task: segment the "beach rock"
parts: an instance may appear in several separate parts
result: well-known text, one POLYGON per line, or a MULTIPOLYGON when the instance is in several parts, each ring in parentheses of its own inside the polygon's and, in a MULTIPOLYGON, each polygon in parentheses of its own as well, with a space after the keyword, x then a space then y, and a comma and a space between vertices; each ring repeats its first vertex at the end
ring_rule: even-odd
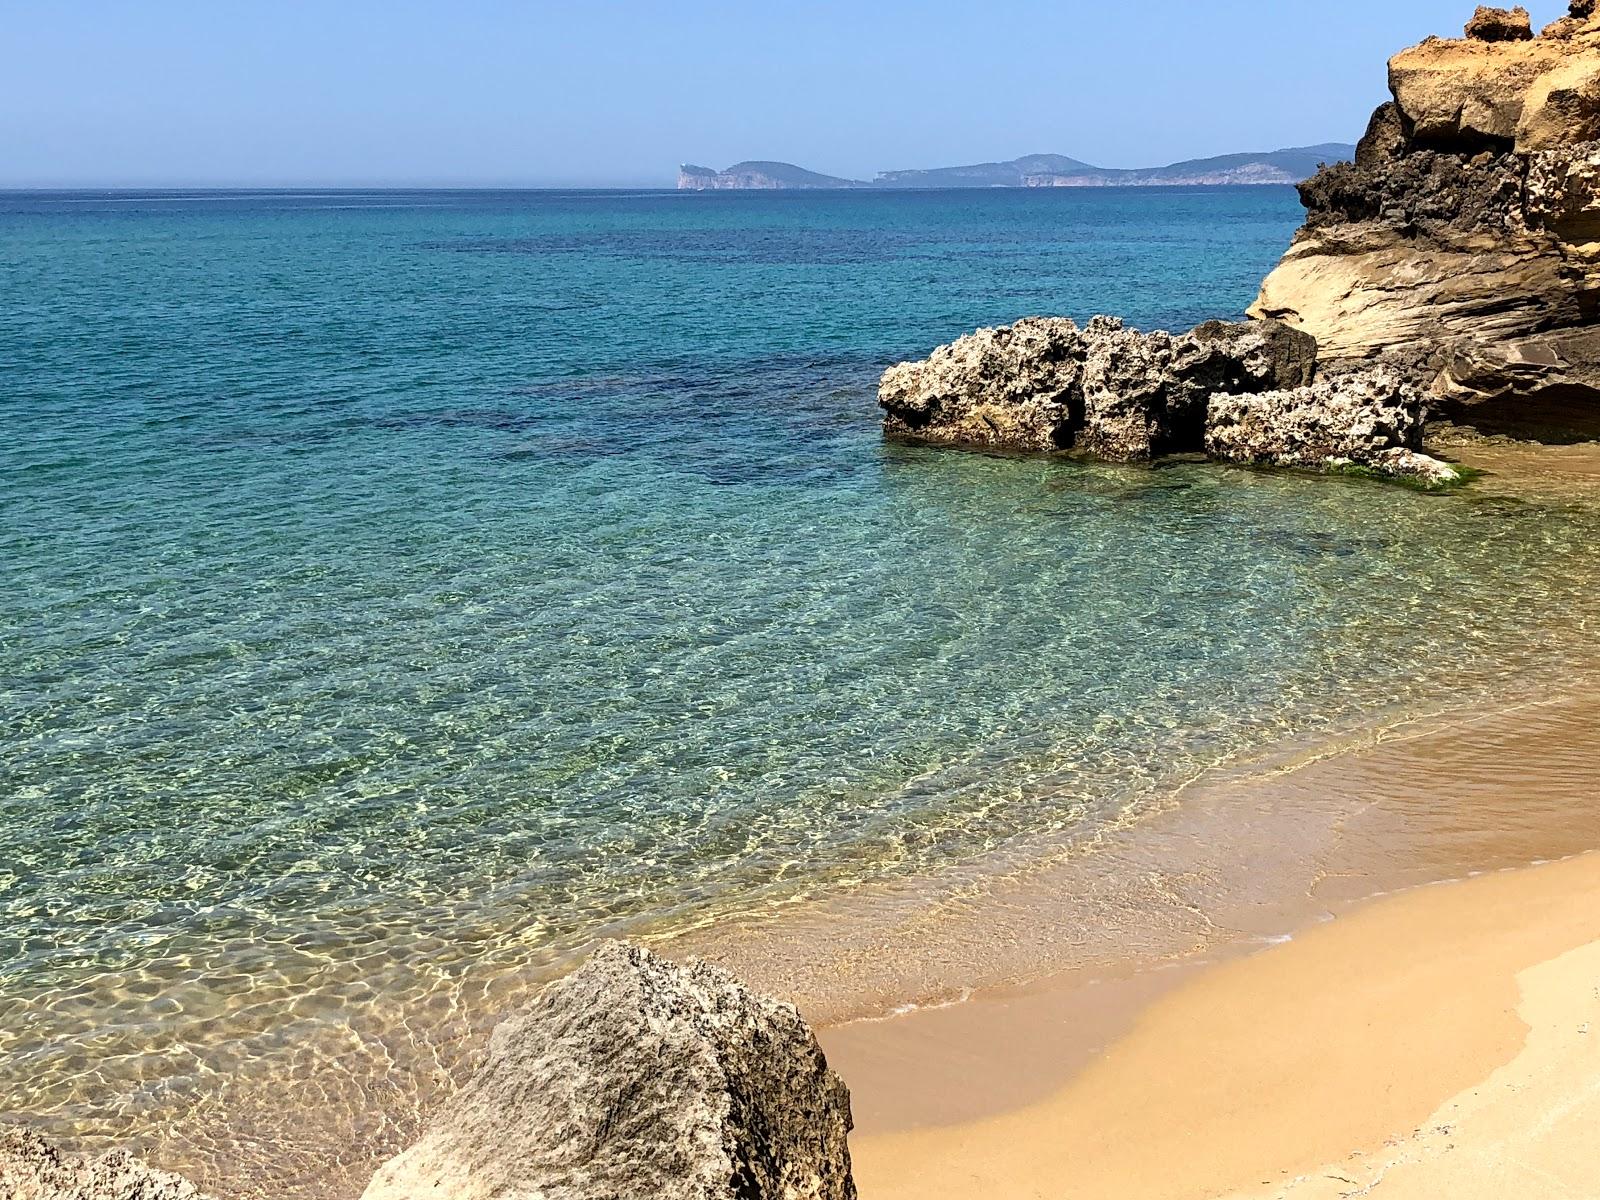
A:
POLYGON ((23 1129, 10 1129, 0 1133, 0 1197, 4 1200, 208 1200, 191 1184, 177 1176, 148 1167, 124 1151, 114 1151, 94 1158, 64 1155, 37 1133, 23 1129))
POLYGON ((1101 458, 1114 461, 1134 461, 1150 458, 1162 444, 1173 353, 1172 337, 1161 330, 1146 334, 1124 327, 1119 319, 1099 316, 1092 319, 1085 330, 1082 381, 1082 427, 1073 445, 1101 458))
POLYGON ((363 1200, 854 1200, 846 1136, 852 1125, 847 1092, 794 1007, 753 994, 724 970, 702 963, 675 965, 632 945, 610 942, 576 973, 548 987, 533 1007, 495 1029, 484 1066, 435 1117, 417 1143, 379 1169, 363 1200))
POLYGON ((1081 333, 1073 321, 1063 318, 1028 318, 1006 327, 983 328, 936 349, 926 360, 896 364, 883 373, 878 394, 886 431, 933 442, 1048 450, 1070 445, 1075 422, 1073 403, 1079 393, 1084 354, 1081 333))
POLYGON ((1400 462, 1387 452, 1416 449, 1420 444, 1424 414, 1421 394, 1397 370, 1380 366, 1343 374, 1295 389, 1243 394, 1214 394, 1209 404, 1204 447, 1213 457, 1237 463, 1318 468, 1355 464, 1379 470, 1400 462))
POLYGON ((1533 37, 1529 12, 1521 6, 1507 9, 1480 5, 1465 26, 1465 36, 1469 39, 1491 42, 1528 40, 1533 37))
POLYGON ((1299 188, 1307 219, 1280 263, 1264 282, 1250 315, 1281 321, 1316 337, 1321 365, 1336 372, 1347 364, 1381 360, 1430 393, 1439 413, 1470 424, 1481 404, 1492 402, 1498 414, 1514 399, 1561 389, 1565 402, 1600 404, 1600 341, 1588 335, 1600 317, 1600 24, 1587 0, 1535 38, 1525 36, 1519 10, 1478 10, 1466 39, 1431 38, 1394 56, 1389 66, 1393 102, 1376 110, 1353 162, 1326 167, 1299 188))
POLYGON ((1213 391, 1296 387, 1311 380, 1317 351, 1313 338, 1275 322, 1207 322, 1181 335, 1133 330, 1116 317, 1097 316, 1081 328, 1066 318, 1028 318, 1007 327, 981 329, 936 350, 925 360, 894 365, 881 378, 879 393, 886 432, 930 442, 1043 450, 1078 449, 1113 461, 1134 461, 1177 450, 1198 450, 1202 441, 1206 400, 1213 391))

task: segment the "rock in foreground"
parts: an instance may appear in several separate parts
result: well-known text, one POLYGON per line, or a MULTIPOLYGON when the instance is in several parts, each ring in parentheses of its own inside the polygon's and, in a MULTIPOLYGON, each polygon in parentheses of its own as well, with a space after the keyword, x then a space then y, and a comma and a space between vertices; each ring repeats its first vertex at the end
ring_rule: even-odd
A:
POLYGON ((194 1186, 177 1176, 152 1169, 120 1150, 95 1158, 64 1156, 37 1134, 19 1129, 0 1133, 0 1200, 208 1200, 194 1186))
POLYGON ((854 1200, 846 1137, 851 1127, 849 1096, 794 1007, 753 994, 728 973, 707 964, 675 965, 627 944, 610 943, 578 972, 550 986, 531 1009, 496 1028, 484 1067, 440 1112, 418 1143, 382 1167, 363 1196, 366 1200, 854 1200))

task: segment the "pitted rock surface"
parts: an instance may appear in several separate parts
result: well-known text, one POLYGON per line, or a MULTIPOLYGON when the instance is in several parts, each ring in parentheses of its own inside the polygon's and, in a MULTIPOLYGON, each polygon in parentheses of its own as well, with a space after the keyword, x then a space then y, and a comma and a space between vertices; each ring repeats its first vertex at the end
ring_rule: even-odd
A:
POLYGON ((434 1118, 416 1144, 380 1168, 364 1195, 365 1200, 849 1200, 855 1197, 846 1138, 851 1126, 848 1090, 831 1069, 795 1008, 753 993, 727 972, 705 963, 673 964, 635 946, 609 942, 581 970, 549 986, 533 1006, 495 1029, 484 1066, 434 1118))
POLYGON ((1418 390, 1393 368, 1376 367, 1323 379, 1305 387, 1287 390, 1212 397, 1206 432, 1206 451, 1216 458, 1237 463, 1316 468, 1349 464, 1377 467, 1393 459, 1381 457, 1397 450, 1412 451, 1420 445, 1423 423, 1423 402, 1418 390))
POLYGON ((1119 318, 1099 316, 1082 328, 1066 318, 1028 318, 1007 327, 981 329, 935 350, 927 359, 894 365, 882 377, 878 394, 887 433, 929 442, 1042 451, 1072 448, 1115 461, 1137 461, 1163 453, 1201 448, 1206 400, 1216 390, 1259 390, 1303 385, 1312 378, 1317 350, 1311 338, 1274 322, 1207 322, 1186 333, 1141 332, 1125 326, 1119 318))
POLYGON ((96 1157, 66 1155, 33 1131, 19 1128, 0 1132, 0 1200, 209 1200, 191 1184, 178 1176, 151 1168, 124 1151, 115 1151, 96 1157))

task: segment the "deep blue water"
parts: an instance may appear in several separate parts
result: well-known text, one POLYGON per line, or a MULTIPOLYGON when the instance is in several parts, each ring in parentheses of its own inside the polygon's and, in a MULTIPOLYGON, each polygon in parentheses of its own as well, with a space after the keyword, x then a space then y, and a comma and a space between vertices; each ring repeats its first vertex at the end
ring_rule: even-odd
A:
POLYGON ((1557 658, 1596 606, 1593 511, 1181 463, 1135 469, 884 444, 872 396, 881 369, 977 326, 1036 313, 1118 312, 1144 328, 1240 314, 1300 219, 1292 188, 866 193, 342 193, 0 194, 0 713, 0 1110, 33 1111, 83 1131, 185 1129, 217 1082, 396 1070, 386 1030, 474 1017, 501 985, 537 978, 594 936, 684 924, 896 874, 925 873, 1127 815, 1206 764, 1557 658))

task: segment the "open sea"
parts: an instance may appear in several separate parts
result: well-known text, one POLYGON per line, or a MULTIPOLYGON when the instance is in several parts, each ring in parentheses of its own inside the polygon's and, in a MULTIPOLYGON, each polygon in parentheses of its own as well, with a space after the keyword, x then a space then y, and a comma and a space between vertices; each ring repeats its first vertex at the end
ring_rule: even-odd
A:
POLYGON ((659 936, 892 878, 929 876, 1132 819, 1197 771, 1392 709, 1537 676, 1596 643, 1600 515, 1593 506, 1178 463, 1120 467, 885 444, 873 400, 879 371, 978 326, 1035 314, 1119 313, 1144 329, 1240 315, 1301 217, 1292 188, 789 193, 215 192, 0 194, 0 1115, 88 1142, 127 1135, 226 1195, 316 1195, 328 1163, 404 1136, 410 1098, 437 1093, 493 1017, 603 936, 659 936))

